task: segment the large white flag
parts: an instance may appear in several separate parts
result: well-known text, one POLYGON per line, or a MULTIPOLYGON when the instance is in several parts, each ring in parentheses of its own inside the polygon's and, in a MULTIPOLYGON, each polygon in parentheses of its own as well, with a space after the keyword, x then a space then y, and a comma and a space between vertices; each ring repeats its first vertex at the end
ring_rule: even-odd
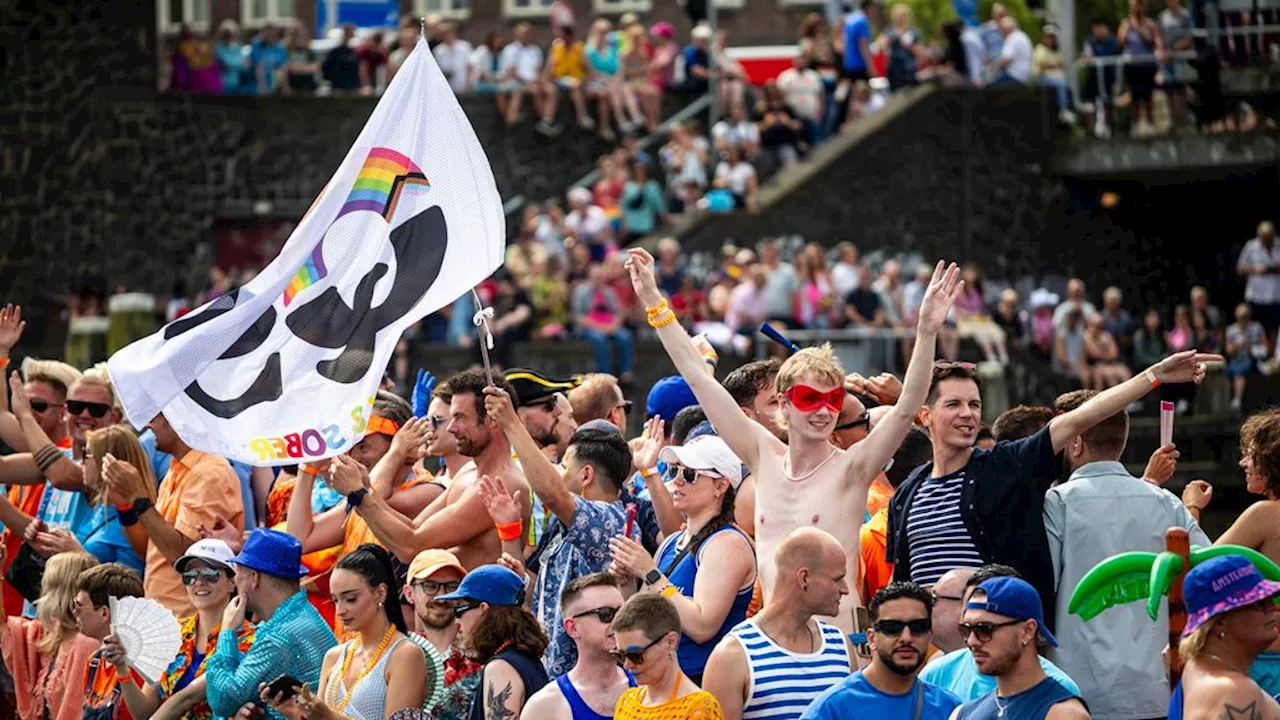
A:
POLYGON ((107 366, 128 419, 139 429, 163 411, 170 424, 190 447, 257 465, 284 465, 342 454, 363 437, 373 398, 399 338, 413 322, 448 304, 492 273, 503 262, 505 223, 501 200, 485 155, 463 111, 423 40, 419 40, 340 166, 273 262, 250 282, 116 353, 107 366))

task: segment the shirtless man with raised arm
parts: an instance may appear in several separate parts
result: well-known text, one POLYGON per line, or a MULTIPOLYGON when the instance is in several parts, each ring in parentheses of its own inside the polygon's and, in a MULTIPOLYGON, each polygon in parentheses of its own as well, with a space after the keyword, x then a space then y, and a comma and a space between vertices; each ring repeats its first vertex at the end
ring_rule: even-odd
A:
MULTIPOLYGON (((963 285, 958 267, 938 263, 922 304, 916 345, 906 374, 901 400, 883 417, 865 440, 843 451, 831 443, 831 435, 844 400, 845 373, 828 348, 807 348, 787 359, 780 368, 776 383, 789 433, 785 445, 764 427, 746 416, 729 393, 704 370, 704 361, 679 323, 662 324, 662 311, 655 318, 660 339, 675 365, 694 392, 708 418, 756 479, 755 539, 765 605, 775 584, 775 553, 783 538, 798 527, 813 526, 835 535, 847 553, 847 577, 856 577, 859 538, 870 484, 897 450, 926 394, 930 380, 937 332, 963 285)), ((627 264, 637 295, 647 308, 656 308, 665 302, 654 277, 652 257, 644 250, 630 249, 627 264)), ((855 591, 844 597, 833 623, 847 633, 854 630, 853 609, 861 603, 855 591)))
MULTIPOLYGON (((452 391, 451 416, 447 430, 457 438, 459 452, 475 461, 453 481, 447 491, 420 514, 421 521, 411 521, 395 511, 381 493, 368 491, 365 486, 367 472, 359 465, 343 473, 342 467, 358 464, 335 459, 331 487, 349 497, 349 502, 367 523, 375 536, 404 562, 410 562, 417 553, 428 548, 450 549, 468 570, 497 561, 501 554, 501 543, 493 523, 475 485, 477 474, 502 479, 509 494, 519 490, 520 511, 528 528, 532 495, 522 469, 512 458, 511 446, 494 419, 487 416, 484 407, 484 388, 490 384, 483 370, 467 370, 450 378, 449 385, 452 391)), ((497 376, 493 384, 515 399, 515 392, 505 380, 497 376)))

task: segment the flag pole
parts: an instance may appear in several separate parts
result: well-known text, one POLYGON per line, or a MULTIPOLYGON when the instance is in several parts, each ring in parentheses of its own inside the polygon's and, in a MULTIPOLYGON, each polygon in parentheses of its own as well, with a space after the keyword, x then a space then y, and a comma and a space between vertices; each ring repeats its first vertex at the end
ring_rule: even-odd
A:
POLYGON ((489 322, 494 316, 494 311, 492 307, 485 307, 475 288, 472 288, 471 292, 475 306, 477 310, 473 316, 473 324, 477 326, 482 359, 490 387, 493 386, 493 372, 488 352, 494 348, 494 342, 489 322))

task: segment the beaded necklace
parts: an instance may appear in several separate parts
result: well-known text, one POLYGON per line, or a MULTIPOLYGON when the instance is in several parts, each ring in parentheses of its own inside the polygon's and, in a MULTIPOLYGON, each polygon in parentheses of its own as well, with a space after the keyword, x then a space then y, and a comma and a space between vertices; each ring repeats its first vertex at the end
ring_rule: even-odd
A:
MULTIPOLYGON (((395 624, 390 624, 387 630, 372 656, 365 664, 357 678, 341 699, 337 697, 337 683, 331 682, 327 690, 326 703, 340 714, 344 712, 357 686, 372 670, 378 663, 389 646, 392 639, 396 632, 395 624)), ((339 672, 338 679, 340 683, 345 683, 346 675, 353 660, 359 642, 353 640, 345 653, 339 672)))

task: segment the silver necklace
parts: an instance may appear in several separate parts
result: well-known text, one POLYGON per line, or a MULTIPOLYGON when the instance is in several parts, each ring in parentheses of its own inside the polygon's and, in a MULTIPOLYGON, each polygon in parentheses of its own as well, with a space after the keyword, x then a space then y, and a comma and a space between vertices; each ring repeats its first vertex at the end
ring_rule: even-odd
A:
POLYGON ((997 717, 1004 717, 1007 709, 1007 705, 1002 705, 998 693, 993 695, 993 698, 998 710, 997 717))

